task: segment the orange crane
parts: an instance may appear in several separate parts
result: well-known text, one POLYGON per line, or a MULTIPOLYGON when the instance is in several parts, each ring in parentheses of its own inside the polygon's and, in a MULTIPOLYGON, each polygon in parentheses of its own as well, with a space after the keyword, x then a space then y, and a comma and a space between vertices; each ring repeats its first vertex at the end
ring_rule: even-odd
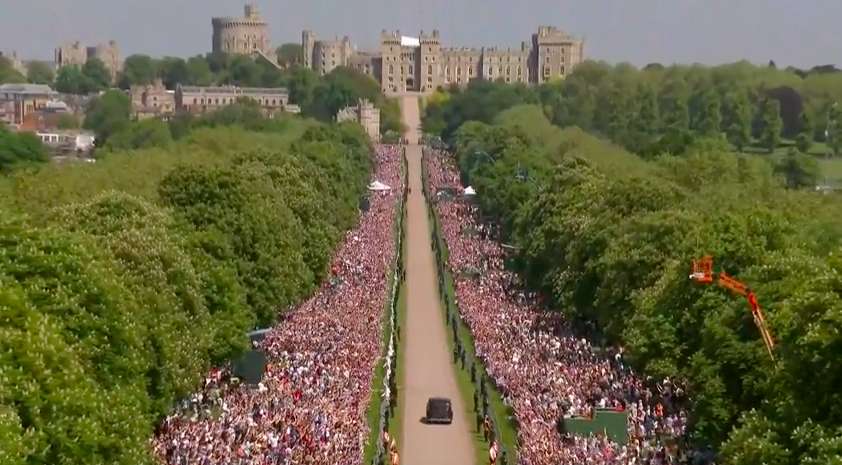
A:
POLYGON ((715 276, 713 272, 713 258, 710 256, 706 256, 698 260, 692 261, 692 272, 690 279, 700 284, 716 284, 746 298, 755 323, 760 332, 770 357, 774 360, 773 350, 775 343, 768 328, 761 308, 758 302, 755 294, 748 286, 722 271, 715 276))

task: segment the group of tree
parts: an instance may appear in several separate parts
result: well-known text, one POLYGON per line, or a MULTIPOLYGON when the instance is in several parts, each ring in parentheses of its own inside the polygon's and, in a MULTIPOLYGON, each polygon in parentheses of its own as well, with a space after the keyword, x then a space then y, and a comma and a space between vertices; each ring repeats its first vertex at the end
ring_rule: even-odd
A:
POLYGON ((651 157, 666 152, 681 153, 700 138, 717 140, 740 151, 775 151, 785 140, 804 153, 809 152, 815 141, 828 142, 836 155, 842 154, 842 124, 835 104, 842 101, 842 72, 801 72, 756 66, 743 62, 714 67, 650 65, 640 70, 626 63, 614 66, 596 62, 586 62, 575 69, 566 79, 531 88, 479 81, 464 91, 455 88, 446 90, 447 96, 427 108, 425 127, 450 137, 463 121, 474 120, 489 122, 499 110, 523 103, 540 104, 549 119, 560 127, 576 126, 586 131, 604 136, 638 154, 651 157))
MULTIPOLYGON (((547 109, 537 105, 518 105, 490 117, 490 122, 468 121, 453 131, 451 139, 464 181, 476 188, 483 217, 502 225, 504 239, 517 250, 510 264, 530 286, 546 295, 548 311, 563 311, 580 331, 591 335, 595 342, 624 346, 626 360, 643 375, 674 378, 687 387, 689 420, 688 448, 713 446, 723 463, 734 465, 784 465, 837 463, 842 453, 842 404, 839 400, 842 348, 842 208, 837 197, 786 188, 787 179, 778 175, 768 160, 712 144, 696 144, 682 155, 642 158, 575 128, 560 129, 546 118, 547 109), (774 362, 769 356, 744 300, 714 286, 698 286, 688 279, 691 261, 711 253, 717 267, 749 284, 759 297, 777 344, 774 362)), ((712 122, 716 104, 699 102, 698 114, 712 122)), ((478 108, 452 109, 477 116, 478 108)))
MULTIPOLYGON (((247 331, 271 324, 283 311, 309 294, 326 275, 332 252, 354 220, 370 171, 370 146, 366 136, 356 125, 328 125, 294 117, 266 123, 260 132, 222 124, 228 116, 190 127, 177 143, 139 150, 110 152, 95 164, 46 166, 36 170, 17 170, 0 180, 0 398, 0 456, 6 465, 65 464, 153 464, 148 442, 156 425, 176 402, 193 392, 209 366, 229 360, 248 346, 247 331)), ((121 138, 119 129, 109 140, 121 138)))

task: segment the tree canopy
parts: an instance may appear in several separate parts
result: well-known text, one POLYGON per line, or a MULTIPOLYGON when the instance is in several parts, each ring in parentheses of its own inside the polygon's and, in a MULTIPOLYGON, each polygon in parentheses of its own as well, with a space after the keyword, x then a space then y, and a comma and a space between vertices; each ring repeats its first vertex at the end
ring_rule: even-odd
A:
MULTIPOLYGON (((548 306, 565 313, 579 330, 597 342, 623 345, 629 362, 644 374, 678 380, 689 389, 690 446, 714 446, 724 463, 745 465, 760 463, 821 463, 840 451, 842 424, 838 394, 840 375, 837 360, 842 342, 842 295, 839 290, 842 219, 838 198, 786 187, 815 185, 815 160, 794 150, 775 164, 759 156, 734 153, 718 139, 696 139, 678 156, 667 155, 644 159, 577 129, 555 127, 547 117, 589 120, 588 114, 562 113, 537 105, 469 106, 488 93, 513 94, 526 91, 515 86, 507 90, 483 83, 482 88, 453 93, 444 105, 435 104, 426 118, 451 141, 464 181, 476 188, 483 216, 500 222, 505 240, 517 250, 510 265, 520 272, 528 285, 546 295, 548 306), (750 285, 757 294, 778 345, 775 362, 770 360, 744 300, 721 289, 696 285, 687 278, 691 260, 712 254, 716 266, 750 285)), ((714 98, 703 94, 697 102, 690 100, 691 125, 715 132, 714 98)), ((726 125, 739 124, 741 97, 729 97, 721 107, 735 111, 726 125)), ((682 132, 684 118, 668 115, 660 115, 682 132)), ((609 68, 589 65, 581 73, 606 74, 609 68)), ((649 121, 655 121, 655 112, 646 109, 649 121)), ((633 92, 650 92, 631 86, 633 92)))
POLYGON ((88 125, 112 134, 97 164, 46 165, 36 170, 16 170, 0 180, 0 376, 0 460, 5 464, 154 464, 147 441, 159 421, 177 401, 194 392, 209 366, 230 360, 248 347, 247 332, 272 323, 284 309, 308 295, 326 274, 330 256, 348 228, 355 223, 360 196, 364 193, 370 170, 370 146, 364 132, 354 125, 327 125, 295 117, 249 122, 250 129, 235 127, 238 121, 210 115, 190 123, 178 141, 156 141, 158 132, 169 134, 167 125, 155 120, 114 125, 114 114, 124 115, 126 97, 118 92, 104 94, 89 115, 88 125))

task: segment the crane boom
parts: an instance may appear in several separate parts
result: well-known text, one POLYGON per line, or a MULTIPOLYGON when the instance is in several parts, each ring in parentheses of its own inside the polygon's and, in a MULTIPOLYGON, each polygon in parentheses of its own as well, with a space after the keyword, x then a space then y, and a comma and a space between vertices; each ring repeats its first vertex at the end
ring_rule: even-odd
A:
POLYGON ((713 260, 711 256, 706 256, 701 259, 692 261, 692 272, 690 279, 701 284, 713 284, 714 282, 719 286, 727 289, 734 293, 746 298, 755 324, 760 332, 770 357, 774 360, 773 350, 776 345, 766 323, 764 315, 758 301, 755 293, 745 284, 722 271, 714 279, 713 266, 713 260))

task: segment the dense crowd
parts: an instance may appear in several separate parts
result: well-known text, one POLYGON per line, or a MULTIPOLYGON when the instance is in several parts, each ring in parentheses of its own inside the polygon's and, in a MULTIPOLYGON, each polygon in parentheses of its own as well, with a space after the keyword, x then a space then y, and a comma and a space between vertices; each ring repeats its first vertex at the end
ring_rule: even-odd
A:
POLYGON ((513 409, 519 426, 519 462, 524 465, 593 464, 605 465, 626 464, 663 465, 677 463, 679 452, 676 445, 683 436, 687 419, 682 408, 684 393, 680 385, 667 379, 660 382, 644 381, 623 363, 622 349, 610 350, 608 354, 597 355, 587 340, 575 336, 561 313, 543 311, 539 296, 524 291, 516 275, 504 269, 505 251, 499 241, 494 227, 478 223, 478 210, 469 197, 453 194, 463 192, 459 176, 450 156, 431 149, 425 156, 428 190, 434 197, 434 206, 449 251, 448 266, 454 278, 458 308, 473 334, 478 356, 483 360, 489 374, 513 409), (592 417, 596 409, 610 409, 628 414, 628 445, 618 445, 602 434, 586 437, 567 435, 559 425, 559 418, 592 417))
POLYGON ((280 320, 258 344, 269 360, 262 381, 256 386, 247 386, 233 378, 229 370, 216 368, 208 376, 202 389, 164 420, 152 444, 160 462, 173 465, 216 465, 359 464, 369 431, 366 419, 374 366, 381 353, 381 317, 387 302, 387 276, 395 258, 395 212, 402 194, 401 149, 394 146, 379 146, 376 151, 375 179, 391 187, 385 191, 371 191, 368 211, 362 214, 356 228, 349 232, 332 260, 330 276, 310 299, 281 315, 280 320))

